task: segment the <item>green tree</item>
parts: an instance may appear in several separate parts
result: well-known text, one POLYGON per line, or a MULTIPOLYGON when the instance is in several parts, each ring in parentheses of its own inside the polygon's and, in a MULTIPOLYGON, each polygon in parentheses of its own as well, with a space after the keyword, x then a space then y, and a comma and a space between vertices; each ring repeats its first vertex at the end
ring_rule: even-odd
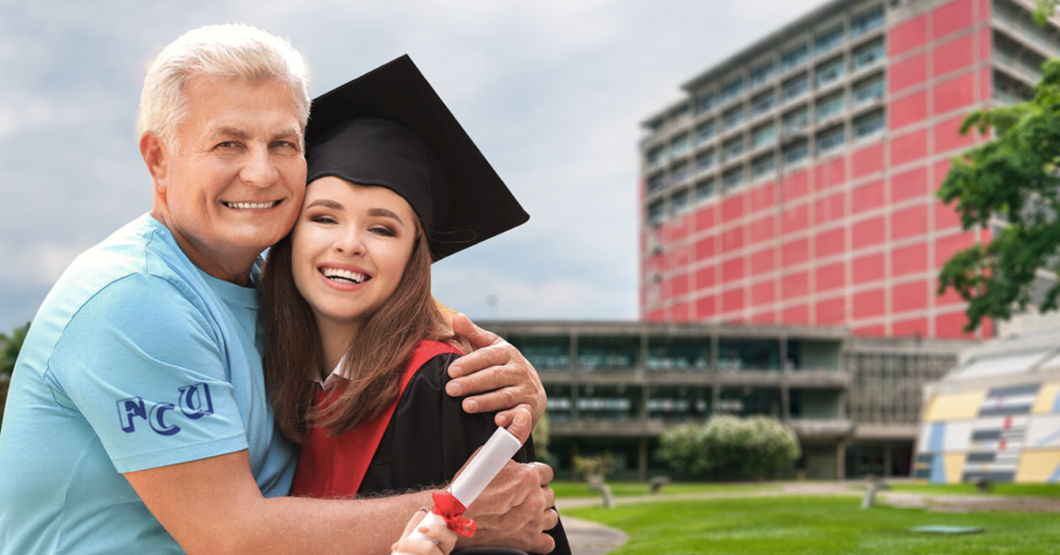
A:
POLYGON ((793 432, 775 419, 763 416, 741 418, 725 415, 720 415, 711 418, 705 425, 687 424, 667 429, 662 435, 657 456, 668 463, 675 470, 697 474, 709 470, 732 470, 754 479, 763 479, 771 472, 780 467, 794 463, 801 454, 797 438, 793 432))
POLYGON ((13 371, 15 363, 25 338, 30 326, 28 321, 24 326, 16 327, 10 336, 0 333, 0 340, 3 344, 3 349, 0 353, 0 374, 9 374, 13 371))
POLYGON ((1060 0, 1037 0, 1033 16, 1035 20, 1040 26, 1044 26, 1049 17, 1053 15, 1060 4, 1060 0))
MULTIPOLYGON (((937 194, 944 203, 955 202, 964 229, 987 225, 994 216, 1006 223, 987 245, 978 244, 954 254, 940 272, 939 294, 952 287, 968 304, 966 331, 977 329, 984 317, 1008 319, 1014 307, 1024 310, 1031 303, 1038 269, 1060 277, 1060 259, 1057 255, 1060 242, 1060 147, 1060 60, 1051 60, 1043 64, 1043 80, 1034 88, 1033 99, 1021 104, 979 110, 966 117, 960 129, 962 134, 974 130, 982 134, 993 133, 994 138, 963 153, 955 159, 937 194)), ((1058 281, 1045 291, 1038 308, 1043 312, 1056 309, 1060 286, 1058 281)))

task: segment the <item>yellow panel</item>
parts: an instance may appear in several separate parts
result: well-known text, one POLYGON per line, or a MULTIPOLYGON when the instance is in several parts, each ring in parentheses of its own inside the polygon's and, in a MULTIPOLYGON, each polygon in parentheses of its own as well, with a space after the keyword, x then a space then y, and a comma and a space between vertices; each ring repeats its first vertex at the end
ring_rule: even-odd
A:
POLYGON ((967 455, 963 453, 948 453, 943 455, 947 483, 960 483, 962 478, 963 469, 967 455))
POLYGON ((1043 451, 1023 451, 1014 482, 1037 483, 1045 483, 1060 466, 1060 450, 1045 450, 1043 451))
POLYGON ((1055 401, 1058 394, 1060 394, 1060 383, 1048 383, 1042 385, 1035 403, 1032 409, 1032 414, 1052 414, 1055 401))
POLYGON ((976 391, 936 395, 931 401, 924 418, 925 422, 943 421, 947 420, 974 419, 977 415, 981 404, 987 393, 986 389, 976 391))

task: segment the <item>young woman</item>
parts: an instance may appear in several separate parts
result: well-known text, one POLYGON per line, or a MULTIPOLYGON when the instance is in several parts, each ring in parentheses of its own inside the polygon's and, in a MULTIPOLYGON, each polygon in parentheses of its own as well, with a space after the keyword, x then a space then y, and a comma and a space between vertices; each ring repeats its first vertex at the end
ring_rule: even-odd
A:
MULTIPOLYGON (((491 414, 467 415, 458 400, 445 394, 448 365, 465 350, 430 292, 430 263, 525 222, 526 214, 409 59, 405 56, 322 96, 313 103, 313 120, 306 132, 308 173, 303 210, 291 234, 270 250, 260 294, 268 348, 264 358, 266 379, 278 423, 285 436, 303 446, 291 495, 326 497, 378 494, 444 486, 496 428, 491 414)), ((560 525, 551 532, 560 554, 570 552, 560 525)), ((530 442, 515 458, 522 463, 534 460, 530 442)))

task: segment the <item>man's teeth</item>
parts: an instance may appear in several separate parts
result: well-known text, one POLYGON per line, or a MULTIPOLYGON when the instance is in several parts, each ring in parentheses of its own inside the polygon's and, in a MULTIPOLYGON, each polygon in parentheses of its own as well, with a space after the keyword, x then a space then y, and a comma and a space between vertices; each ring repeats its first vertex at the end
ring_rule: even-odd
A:
POLYGON ((367 278, 367 276, 363 274, 341 269, 331 268, 324 268, 323 273, 327 278, 348 281, 357 284, 364 282, 367 278))
POLYGON ((230 208, 237 209, 261 209, 270 208, 278 204, 278 201, 272 201, 270 202, 253 203, 249 202, 226 202, 225 205, 230 208))

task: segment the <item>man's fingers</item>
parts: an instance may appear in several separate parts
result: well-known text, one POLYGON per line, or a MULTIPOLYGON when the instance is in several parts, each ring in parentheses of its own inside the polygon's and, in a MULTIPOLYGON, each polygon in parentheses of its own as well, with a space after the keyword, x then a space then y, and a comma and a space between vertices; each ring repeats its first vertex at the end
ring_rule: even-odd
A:
POLYGON ((454 333, 467 339, 474 349, 480 349, 493 344, 499 340, 499 336, 480 328, 476 325, 464 314, 458 313, 452 317, 452 324, 454 333))
POLYGON ((524 407, 515 410, 515 414, 512 425, 507 428, 508 432, 515 436, 521 443, 525 443, 530 437, 533 428, 531 415, 528 408, 524 407))
POLYGON ((457 359, 449 366, 449 375, 453 378, 459 378, 487 368, 504 366, 512 361, 517 351, 509 345, 505 344, 491 345, 480 346, 476 350, 457 359))

